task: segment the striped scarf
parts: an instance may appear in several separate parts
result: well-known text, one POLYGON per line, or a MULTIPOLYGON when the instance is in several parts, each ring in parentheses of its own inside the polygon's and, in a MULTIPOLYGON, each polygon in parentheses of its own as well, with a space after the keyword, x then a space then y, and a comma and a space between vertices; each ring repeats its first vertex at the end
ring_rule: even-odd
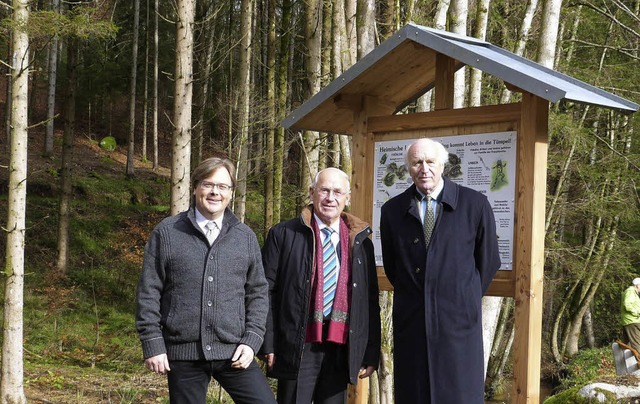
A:
POLYGON ((332 310, 329 321, 326 339, 323 340, 323 286, 324 282, 323 271, 323 251, 319 228, 314 217, 311 222, 315 238, 315 257, 312 274, 312 295, 313 299, 310 305, 311 317, 307 326, 305 342, 333 342, 346 345, 348 334, 349 308, 351 293, 349 283, 351 267, 351 261, 349 243, 349 230, 344 220, 340 218, 340 247, 341 251, 340 262, 340 268, 332 310))

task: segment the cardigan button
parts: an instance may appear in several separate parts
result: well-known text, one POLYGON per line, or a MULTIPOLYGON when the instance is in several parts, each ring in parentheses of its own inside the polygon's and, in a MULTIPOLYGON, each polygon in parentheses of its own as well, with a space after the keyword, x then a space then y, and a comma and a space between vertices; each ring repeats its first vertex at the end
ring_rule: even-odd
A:
POLYGON ((415 269, 416 274, 417 273, 420 273, 421 271, 421 267, 420 269, 419 267, 415 269))
POLYGON ((207 304, 210 308, 212 306, 212 302, 210 299, 207 303, 207 304))
POLYGON ((353 284, 353 288, 356 288, 357 287, 357 283, 354 282, 353 284))
POLYGON ((413 242, 413 244, 418 244, 419 242, 419 238, 415 238, 413 242))
POLYGON ((209 345, 206 345, 206 350, 209 351, 213 348, 209 345))
POLYGON ((209 282, 212 282, 213 281, 213 277, 212 276, 208 276, 208 278, 207 278, 209 282))

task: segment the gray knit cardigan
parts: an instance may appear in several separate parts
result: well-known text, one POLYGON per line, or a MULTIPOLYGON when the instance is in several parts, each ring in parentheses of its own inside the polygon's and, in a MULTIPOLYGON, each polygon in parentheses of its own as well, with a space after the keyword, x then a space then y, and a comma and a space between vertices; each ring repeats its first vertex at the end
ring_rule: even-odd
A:
POLYGON ((229 360, 239 344, 249 345, 256 353, 263 342, 268 305, 268 287, 262 264, 259 246, 255 233, 243 223, 228 209, 224 212, 223 224, 220 234, 211 247, 196 221, 194 205, 189 210, 163 220, 153 231, 146 245, 142 271, 137 291, 136 327, 140 336, 144 359, 167 352, 168 360, 229 360))

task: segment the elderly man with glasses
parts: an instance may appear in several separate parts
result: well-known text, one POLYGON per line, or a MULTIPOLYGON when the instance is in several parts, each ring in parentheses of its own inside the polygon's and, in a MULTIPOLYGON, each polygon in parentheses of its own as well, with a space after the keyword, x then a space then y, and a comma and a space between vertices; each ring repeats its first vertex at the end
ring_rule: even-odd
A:
POLYGON ((356 384, 358 379, 369 377, 378 366, 380 346, 380 320, 377 279, 372 241, 368 238, 371 230, 368 224, 354 216, 343 211, 350 201, 350 188, 348 175, 336 168, 328 168, 319 172, 309 190, 311 204, 304 208, 299 217, 278 224, 270 230, 262 251, 265 273, 269 284, 270 304, 265 341, 261 349, 268 366, 268 375, 278 379, 277 398, 279 403, 303 404, 312 402, 316 404, 345 403, 347 384, 356 384))

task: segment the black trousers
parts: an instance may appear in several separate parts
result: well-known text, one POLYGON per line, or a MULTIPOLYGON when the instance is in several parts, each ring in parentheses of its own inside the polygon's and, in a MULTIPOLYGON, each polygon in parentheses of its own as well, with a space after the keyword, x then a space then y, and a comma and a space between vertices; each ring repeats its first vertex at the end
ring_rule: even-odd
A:
POLYGON ((168 385, 171 404, 205 404, 208 386, 212 377, 219 382, 235 403, 245 403, 249 404, 258 403, 275 403, 275 398, 262 371, 254 359, 247 369, 233 369, 229 360, 219 361, 170 361, 171 370, 168 374, 168 385))
POLYGON ((346 346, 328 342, 324 343, 307 343, 304 348, 297 380, 278 379, 277 400, 279 404, 325 404, 342 404, 346 402, 347 394, 348 377, 347 352, 346 346))

